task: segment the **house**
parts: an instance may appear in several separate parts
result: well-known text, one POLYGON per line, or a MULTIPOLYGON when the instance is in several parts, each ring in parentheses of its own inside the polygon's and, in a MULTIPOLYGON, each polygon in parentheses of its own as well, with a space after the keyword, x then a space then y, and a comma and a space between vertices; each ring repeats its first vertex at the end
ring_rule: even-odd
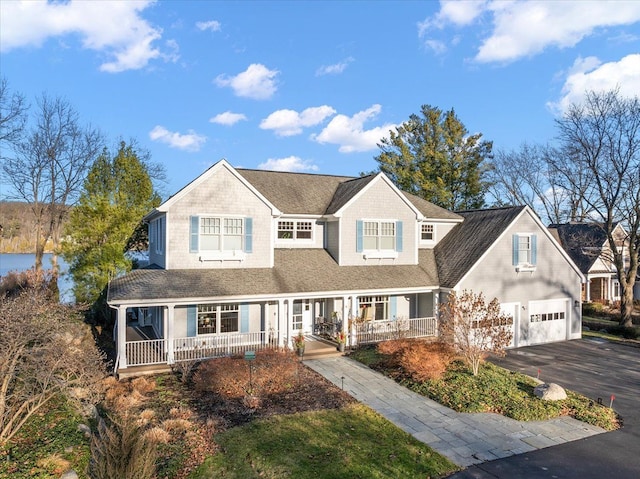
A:
MULTIPOLYGON (((600 223, 572 223, 553 224, 548 227, 551 233, 567 252, 586 278, 586 282, 583 286, 581 300, 588 302, 596 302, 607 304, 620 300, 620 285, 618 281, 616 268, 613 259, 604 226, 600 223)), ((626 264, 630 258, 623 253, 627 245, 626 241, 627 233, 619 222, 614 228, 613 233, 617 248, 622 251, 626 264)))
POLYGON ((139 365, 164 364, 253 350, 272 345, 291 347, 294 335, 329 336, 344 330, 351 345, 388 339, 397 336, 436 337, 439 305, 451 291, 466 289, 484 292, 487 298, 497 297, 514 319, 514 346, 578 338, 581 333, 580 291, 583 277, 576 265, 529 208, 522 207, 453 213, 398 189, 383 173, 356 178, 351 177, 236 169, 223 159, 144 217, 149 226, 149 266, 110 281, 106 302, 116 313, 117 371, 139 365))

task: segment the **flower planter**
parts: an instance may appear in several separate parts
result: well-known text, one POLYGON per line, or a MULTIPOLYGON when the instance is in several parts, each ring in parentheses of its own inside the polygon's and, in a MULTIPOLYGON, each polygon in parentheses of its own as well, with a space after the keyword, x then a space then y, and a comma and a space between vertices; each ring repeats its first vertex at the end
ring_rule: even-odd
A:
POLYGON ((344 352, 345 350, 345 344, 343 343, 339 343, 337 347, 337 350, 341 352, 344 352))

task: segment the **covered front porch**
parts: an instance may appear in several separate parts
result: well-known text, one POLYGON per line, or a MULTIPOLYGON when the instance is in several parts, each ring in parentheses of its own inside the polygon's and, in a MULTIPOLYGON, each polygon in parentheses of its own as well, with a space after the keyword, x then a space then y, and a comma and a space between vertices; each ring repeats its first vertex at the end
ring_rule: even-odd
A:
MULTIPOLYGON (((432 337, 437 335, 437 313, 438 294, 432 291, 393 294, 379 292, 333 296, 298 295, 279 298, 237 298, 221 302, 200 300, 193 304, 173 302, 139 305, 120 305, 116 310, 116 323, 114 333, 118 353, 115 369, 120 374, 131 368, 169 365, 182 361, 194 361, 223 356, 237 355, 266 348, 293 348, 292 339, 300 333, 307 337, 309 345, 317 341, 310 350, 326 348, 325 353, 335 348, 337 333, 344 333, 347 348, 402 337, 432 337)), ((309 350, 304 354, 309 357, 309 350)))

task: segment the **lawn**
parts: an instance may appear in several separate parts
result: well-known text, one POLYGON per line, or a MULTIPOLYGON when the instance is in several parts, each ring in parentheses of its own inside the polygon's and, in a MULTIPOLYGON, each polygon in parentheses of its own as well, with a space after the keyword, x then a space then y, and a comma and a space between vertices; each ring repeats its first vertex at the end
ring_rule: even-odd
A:
POLYGON ((378 352, 377 347, 368 347, 352 352, 351 357, 391 377, 408 388, 459 412, 477 413, 482 412, 495 412, 517 420, 527 421, 544 420, 567 415, 587 423, 609 430, 617 429, 620 425, 616 414, 612 409, 598 404, 588 398, 567 390, 568 399, 560 401, 542 401, 532 393, 537 383, 534 379, 520 373, 511 372, 490 363, 483 364, 478 375, 473 376, 468 366, 458 359, 451 362, 441 378, 422 381, 417 381, 403 371, 401 367, 388 367, 387 356, 378 352))
POLYGON ((284 478, 291 477, 303 479, 356 478, 421 478, 440 477, 456 470, 456 466, 389 422, 367 407, 359 404, 352 404, 336 410, 327 410, 275 416, 231 429, 214 437, 221 451, 210 458, 189 477, 193 479, 216 477, 245 479, 254 478, 284 478))

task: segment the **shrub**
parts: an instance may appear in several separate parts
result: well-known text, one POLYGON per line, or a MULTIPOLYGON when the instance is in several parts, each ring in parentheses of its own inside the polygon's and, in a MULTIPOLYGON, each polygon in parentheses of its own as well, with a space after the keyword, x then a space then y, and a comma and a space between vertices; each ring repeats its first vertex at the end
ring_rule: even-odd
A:
POLYGON ((109 418, 109 424, 104 420, 100 421, 97 432, 93 437, 91 448, 92 455, 89 466, 89 474, 92 479, 146 479, 155 477, 156 471, 155 461, 157 456, 155 445, 150 442, 150 436, 146 434, 141 434, 140 428, 130 415, 126 414, 119 418, 109 418))
POLYGON ((588 302, 582 302, 582 314, 586 316, 593 316, 600 315, 604 312, 604 307, 602 303, 588 302))
POLYGON ((272 349, 266 349, 257 352, 255 360, 250 362, 241 357, 232 357, 212 359, 202 362, 193 377, 195 389, 201 392, 211 392, 226 398, 240 398, 246 395, 255 396, 263 396, 284 391, 292 387, 296 382, 298 362, 293 352, 288 350, 272 349))
POLYGON ((450 346, 442 342, 429 343, 419 340, 402 339, 383 342, 378 345, 378 353, 388 356, 386 366, 393 368, 400 368, 415 381, 422 381, 440 378, 446 370, 447 366, 454 358, 454 353, 450 346))

